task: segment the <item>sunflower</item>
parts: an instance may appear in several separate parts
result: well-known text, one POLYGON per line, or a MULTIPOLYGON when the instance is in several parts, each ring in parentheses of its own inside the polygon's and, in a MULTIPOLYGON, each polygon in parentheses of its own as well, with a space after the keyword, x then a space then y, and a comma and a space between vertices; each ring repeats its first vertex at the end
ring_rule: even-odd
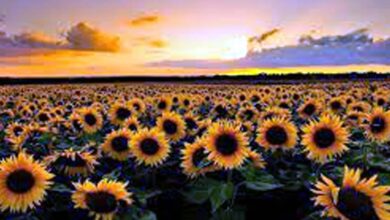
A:
POLYGON ((275 107, 267 107, 264 112, 261 113, 260 117, 260 121, 273 118, 280 117, 287 119, 289 119, 291 118, 291 114, 289 110, 273 106, 275 107))
POLYGON ((350 169, 345 166, 342 187, 339 187, 330 179, 323 175, 321 176, 322 180, 317 182, 312 192, 316 194, 316 197, 314 197, 315 205, 324 207, 326 209, 321 213, 325 216, 339 218, 342 220, 386 220, 390 219, 390 206, 386 203, 390 201, 390 197, 386 195, 390 190, 390 186, 378 186, 377 175, 373 176, 370 178, 361 178, 361 170, 357 169, 350 169))
POLYGON ((197 117, 193 114, 189 113, 185 115, 183 119, 184 119, 186 130, 187 133, 191 135, 195 134, 197 131, 199 127, 198 117, 197 117))
POLYGON ((328 103, 328 107, 331 112, 335 114, 339 113, 343 110, 345 106, 345 102, 343 98, 337 97, 333 97, 335 98, 330 99, 328 103))
POLYGON ((251 107, 244 107, 246 108, 241 108, 238 113, 239 120, 240 119, 244 121, 252 121, 256 120, 258 115, 258 111, 255 108, 251 107))
POLYGON ((133 201, 132 198, 132 194, 126 190, 127 183, 124 183, 111 180, 103 179, 97 185, 87 180, 83 183, 74 183, 75 190, 72 195, 72 199, 75 208, 85 209, 89 211, 90 216, 95 216, 95 220, 110 220, 114 219, 116 213, 122 204, 131 205, 133 201))
POLYGON ((108 115, 112 124, 117 125, 119 125, 123 123, 124 121, 132 116, 132 110, 130 105, 118 102, 113 105, 112 106, 109 111, 108 115))
POLYGON ((103 127, 103 120, 102 115, 92 108, 85 108, 87 107, 80 109, 79 114, 80 118, 80 122, 83 129, 86 133, 94 133, 103 127))
POLYGON ((377 107, 373 109, 371 113, 366 115, 368 123, 366 127, 366 134, 368 138, 374 141, 377 141, 382 143, 390 140, 390 111, 384 111, 383 108, 377 107))
POLYGON ((160 116, 157 120, 157 128, 165 133, 166 137, 173 141, 177 141, 184 137, 185 133, 185 123, 181 116, 180 115, 173 112, 164 112, 161 117, 160 116))
POLYGON ((209 129, 208 134, 206 141, 207 142, 206 147, 209 153, 208 159, 212 161, 217 165, 225 169, 232 169, 241 166, 249 153, 248 140, 245 134, 240 132, 240 127, 228 122, 224 121, 213 123, 209 129))
POLYGON ((156 109, 159 111, 170 111, 172 106, 172 102, 171 99, 165 98, 166 97, 161 97, 155 100, 156 109))
POLYGON ((143 129, 134 134, 131 140, 131 152, 135 157, 137 162, 140 164, 144 163, 144 164, 152 166, 156 166, 162 163, 167 159, 171 150, 167 140, 163 132, 162 132, 157 129, 143 129))
POLYGON ((60 168, 63 173, 69 176, 87 176, 94 171, 94 166, 98 164, 96 156, 93 155, 89 152, 74 151, 73 149, 68 149, 63 152, 56 153, 45 158, 45 163, 50 164, 59 164, 60 168))
POLYGON ((307 119, 319 114, 321 110, 321 103, 315 99, 312 99, 308 100, 299 107, 297 111, 298 111, 300 117, 304 119, 307 119))
POLYGON ((114 131, 107 135, 104 142, 101 146, 103 152, 107 154, 114 159, 121 161, 124 161, 128 159, 130 155, 130 149, 131 131, 125 128, 122 129, 117 131, 114 131))
POLYGON ((25 128, 23 125, 17 122, 15 122, 7 126, 7 127, 5 131, 7 139, 10 139, 19 137, 24 132, 25 128))
POLYGON ((266 164, 266 163, 263 158, 261 154, 252 150, 250 150, 249 153, 248 158, 252 165, 256 168, 261 169, 265 168, 266 164))
POLYGON ((133 116, 134 117, 131 117, 125 120, 123 124, 122 124, 124 128, 126 128, 133 132, 135 132, 141 128, 141 126, 137 117, 133 116))
POLYGON ((190 144, 186 143, 184 149, 182 149, 182 161, 181 166, 183 169, 184 174, 192 178, 202 175, 208 172, 210 172, 216 170, 216 169, 215 165, 214 167, 211 161, 207 160, 208 154, 205 147, 206 143, 204 139, 197 139, 194 143, 190 144))
POLYGON ((12 156, 0 162, 0 207, 2 211, 9 210, 12 212, 25 212, 29 209, 32 209, 43 201, 46 195, 46 191, 53 182, 48 181, 53 178, 53 174, 49 173, 41 163, 37 162, 30 156, 22 152, 16 156, 12 156))
POLYGON ((258 129, 258 136, 256 140, 258 144, 266 149, 274 150, 278 148, 285 149, 291 149, 295 147, 297 143, 298 136, 296 127, 293 123, 288 120, 283 118, 278 117, 269 119, 263 121, 258 129))
POLYGON ((329 159, 336 155, 339 155, 348 150, 346 143, 348 142, 349 134, 347 130, 343 125, 339 117, 325 114, 320 117, 319 121, 315 121, 313 120, 308 124, 303 127, 302 145, 305 147, 304 151, 309 153, 307 157, 321 163, 325 163, 329 159))
POLYGON ((131 99, 128 103, 131 108, 140 113, 144 112, 146 108, 145 104, 141 99, 137 98, 132 98, 134 99, 131 99))

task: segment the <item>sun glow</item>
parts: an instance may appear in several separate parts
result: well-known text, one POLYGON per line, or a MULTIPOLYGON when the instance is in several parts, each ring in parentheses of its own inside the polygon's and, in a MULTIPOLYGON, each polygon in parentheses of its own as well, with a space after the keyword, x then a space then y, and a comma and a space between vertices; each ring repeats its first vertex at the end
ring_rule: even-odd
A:
POLYGON ((227 40, 223 42, 224 48, 221 50, 220 59, 226 60, 230 60, 242 58, 246 56, 248 47, 247 42, 247 37, 243 36, 239 37, 233 38, 227 40))

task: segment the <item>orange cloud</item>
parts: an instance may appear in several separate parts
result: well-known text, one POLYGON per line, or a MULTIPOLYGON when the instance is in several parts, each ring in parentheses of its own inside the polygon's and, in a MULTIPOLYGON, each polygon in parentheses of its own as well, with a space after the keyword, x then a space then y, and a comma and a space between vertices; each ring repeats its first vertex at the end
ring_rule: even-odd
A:
POLYGON ((144 45, 153 48, 159 49, 164 48, 168 46, 168 42, 166 40, 156 37, 152 37, 147 36, 143 37, 140 37, 135 39, 135 41, 142 45, 144 45))
POLYGON ((153 24, 160 22, 161 18, 160 16, 156 15, 143 15, 130 20, 130 21, 127 22, 128 25, 133 26, 142 26, 146 25, 153 24))
POLYGON ((104 32, 96 28, 95 28, 84 22, 81 22, 71 28, 66 34, 66 39, 70 45, 72 49, 83 50, 99 51, 108 52, 116 52, 120 50, 121 44, 120 38, 104 32))
POLYGON ((0 51, 5 49, 5 53, 0 53, 0 56, 16 55, 27 54, 31 53, 31 49, 60 50, 79 50, 84 51, 107 52, 118 52, 121 48, 121 39, 117 36, 104 32, 84 22, 80 22, 69 29, 64 35, 65 39, 61 38, 53 38, 43 33, 37 32, 24 32, 15 35, 9 36, 4 32, 0 32, 0 51))

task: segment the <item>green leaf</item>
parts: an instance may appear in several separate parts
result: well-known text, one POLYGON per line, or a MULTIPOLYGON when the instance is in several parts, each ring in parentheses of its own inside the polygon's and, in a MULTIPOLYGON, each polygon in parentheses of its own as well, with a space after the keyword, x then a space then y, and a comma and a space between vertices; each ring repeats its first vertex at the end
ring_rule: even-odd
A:
POLYGON ((155 214, 155 213, 152 212, 152 211, 149 211, 145 212, 143 216, 140 218, 138 219, 141 220, 157 220, 157 218, 155 214))
POLYGON ((212 220, 245 220, 245 209, 241 207, 242 208, 238 208, 234 207, 233 209, 221 210, 218 211, 214 213, 211 219, 212 220))
POLYGON ((70 193, 73 191, 70 188, 63 184, 59 183, 55 183, 50 189, 52 191, 60 193, 70 193))
POLYGON ((241 170, 241 172, 245 179, 246 179, 245 184, 247 188, 257 191, 266 191, 276 189, 284 186, 278 182, 273 176, 262 170, 247 168, 241 170))
POLYGON ((214 188, 214 186, 219 185, 219 182, 215 180, 207 178, 202 178, 190 185, 189 191, 185 191, 181 193, 191 202, 197 204, 201 204, 208 200, 214 188))
POLYGON ((229 200, 233 197, 234 189, 234 185, 230 182, 228 183, 222 183, 219 187, 217 186, 213 187, 213 189, 211 193, 210 200, 212 207, 212 212, 214 212, 222 205, 228 200, 229 200))

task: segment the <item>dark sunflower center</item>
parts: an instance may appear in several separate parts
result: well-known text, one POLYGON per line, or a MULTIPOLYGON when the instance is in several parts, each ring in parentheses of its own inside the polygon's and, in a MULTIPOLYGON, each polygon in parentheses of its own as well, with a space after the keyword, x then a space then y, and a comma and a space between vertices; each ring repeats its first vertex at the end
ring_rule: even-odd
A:
POLYGON ((183 103, 186 107, 187 106, 190 104, 190 101, 186 99, 186 100, 183 101, 183 103))
POLYGON ((198 127, 195 121, 196 120, 194 120, 191 118, 187 118, 185 119, 186 127, 191 130, 198 128, 196 127, 198 127))
POLYGON ((289 105, 287 103, 283 102, 284 103, 280 103, 279 107, 286 109, 290 108, 289 107, 289 105))
POLYGON ((336 206, 339 211, 346 217, 351 220, 380 220, 377 216, 371 200, 368 196, 354 189, 350 188, 345 188, 340 190, 338 197, 338 202, 336 206))
POLYGON ((218 114, 218 116, 223 117, 225 117, 228 113, 228 112, 223 106, 219 105, 215 108, 215 109, 218 114))
POLYGON ((82 167, 86 166, 86 161, 78 154, 77 153, 73 160, 71 157, 64 157, 63 160, 65 165, 71 167, 82 167))
POLYGON ((240 101, 243 101, 247 98, 243 95, 240 95, 239 97, 240 101))
POLYGON ((112 149, 115 151, 119 152, 123 152, 127 150, 128 150, 128 138, 122 136, 118 136, 118 137, 113 138, 111 144, 112 142, 112 149))
POLYGON ((360 106, 356 106, 352 108, 354 109, 353 110, 360 112, 363 112, 363 108, 360 106))
POLYGON ((198 149, 193 153, 192 158, 192 162, 195 167, 198 167, 201 163, 207 156, 207 154, 205 152, 204 148, 200 148, 198 149))
POLYGON ((236 139, 233 135, 229 134, 220 134, 216 139, 216 143, 215 141, 217 151, 222 154, 228 156, 234 154, 238 148, 238 143, 236 139))
POLYGON ((163 122, 163 128, 166 133, 170 135, 172 135, 176 133, 178 128, 176 123, 173 121, 168 119, 163 122))
POLYGON ((315 105, 313 104, 308 104, 304 107, 303 111, 306 115, 310 116, 313 115, 316 109, 315 105))
POLYGON ((131 124, 127 127, 132 131, 137 131, 137 126, 135 124, 131 124))
POLYGON ((378 117, 374 117, 370 125, 370 130, 374 133, 379 133, 385 130, 386 126, 386 124, 385 120, 381 117, 377 116, 378 117))
POLYGON ((131 112, 130 110, 126 108, 121 107, 117 109, 116 114, 118 119, 123 120, 128 118, 129 116, 130 118, 131 112))
POLYGON ((336 138, 334 133, 331 129, 327 128, 322 128, 318 130, 317 130, 314 135, 314 141, 316 145, 320 148, 325 148, 329 147, 335 142, 336 138))
POLYGON ((245 110, 244 114, 246 119, 249 120, 251 120, 253 118, 254 114, 254 112, 252 110, 248 109, 246 110, 245 110))
POLYGON ((341 103, 337 101, 333 101, 331 104, 331 108, 334 110, 339 110, 341 107, 341 103))
POLYGON ((383 99, 378 99, 377 103, 380 107, 381 106, 385 104, 385 100, 383 99))
POLYGON ((138 103, 134 103, 136 104, 133 104, 134 109, 139 110, 141 109, 140 105, 138 103))
POLYGON ((22 133, 23 129, 21 127, 17 126, 13 128, 13 131, 16 136, 18 136, 22 133))
POLYGON ((91 193, 86 194, 86 203, 89 209, 97 213, 108 213, 113 212, 117 209, 118 203, 115 196, 107 192, 99 191, 101 192, 97 192, 91 193))
POLYGON ((39 117, 39 121, 44 122, 48 121, 49 119, 48 115, 44 113, 40 113, 42 114, 39 114, 38 119, 39 117))
POLYGON ((158 109, 163 110, 161 109, 166 109, 167 105, 165 101, 162 101, 158 103, 158 109))
POLYGON ((285 129, 279 126, 273 126, 266 131, 266 139, 270 144, 275 145, 279 145, 283 144, 287 141, 288 137, 286 132, 285 129))
POLYGON ((16 170, 9 174, 6 180, 6 184, 8 189, 14 193, 21 194, 25 193, 32 189, 35 183, 35 179, 33 175, 29 172, 23 169, 18 169, 20 170, 16 170))
POLYGON ((147 138, 143 140, 142 141, 140 145, 140 149, 141 147, 142 152, 148 155, 153 155, 157 153, 159 149, 159 145, 157 141, 155 139, 151 138, 147 138))
POLYGON ((84 118, 86 123, 90 126, 92 126, 96 124, 97 122, 97 121, 96 117, 92 114, 88 113, 90 114, 86 114, 84 118))
POLYGON ((348 119, 355 121, 356 121, 360 118, 356 115, 351 115, 347 117, 350 118, 348 119))

